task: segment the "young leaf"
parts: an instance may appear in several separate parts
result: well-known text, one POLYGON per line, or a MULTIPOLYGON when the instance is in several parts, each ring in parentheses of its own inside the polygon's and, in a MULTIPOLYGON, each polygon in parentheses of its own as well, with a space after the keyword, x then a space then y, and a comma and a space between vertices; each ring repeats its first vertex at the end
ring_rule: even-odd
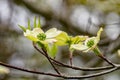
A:
POLYGON ((38 23, 37 27, 40 28, 41 26, 40 18, 38 18, 38 23))
POLYGON ((30 23, 30 19, 28 19, 28 25, 27 29, 31 30, 30 23))
POLYGON ((36 15, 34 18, 34 28, 36 28, 36 15))
POLYGON ((51 58, 55 58, 57 51, 57 46, 54 44, 47 44, 45 45, 46 47, 47 52, 48 50, 48 54, 51 58))
POLYGON ((57 47, 54 43, 51 48, 51 57, 54 58, 55 58, 57 51, 57 47))
POLYGON ((26 32, 26 28, 24 26, 18 25, 24 32, 26 32))

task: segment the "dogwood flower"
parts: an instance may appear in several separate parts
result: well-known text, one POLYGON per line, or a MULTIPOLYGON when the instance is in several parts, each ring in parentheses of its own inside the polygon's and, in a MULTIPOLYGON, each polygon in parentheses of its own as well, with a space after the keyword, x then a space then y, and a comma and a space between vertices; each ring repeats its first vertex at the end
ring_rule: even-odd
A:
POLYGON ((42 29, 38 28, 35 28, 32 30, 27 29, 25 33, 24 31, 24 36, 31 40, 37 42, 35 41, 39 41, 39 40, 37 36, 40 34, 44 33, 42 29))
POLYGON ((57 28, 52 28, 48 30, 45 32, 41 29, 40 20, 39 18, 38 23, 37 25, 36 23, 36 17, 34 20, 34 28, 32 29, 31 30, 30 21, 28 21, 28 27, 26 28, 23 26, 19 25, 20 27, 24 32, 24 36, 31 40, 32 41, 37 43, 41 48, 45 48, 48 52, 51 57, 55 57, 57 50, 57 46, 54 44, 57 40, 54 38, 63 32, 62 31, 55 29, 57 28))
POLYGON ((56 29, 57 28, 52 28, 45 32, 40 28, 34 28, 32 31, 27 29, 25 33, 24 31, 24 36, 31 40, 36 42, 39 41, 44 42, 42 41, 49 43, 56 42, 56 41, 55 37, 61 33, 62 32, 56 29))
POLYGON ((84 42, 77 44, 70 45, 72 46, 70 48, 82 51, 87 52, 91 50, 93 50, 95 52, 99 53, 99 51, 95 49, 97 49, 97 44, 99 43, 100 39, 101 32, 104 30, 101 28, 100 29, 97 33, 97 35, 98 36, 94 37, 87 38, 84 42))
POLYGON ((32 29, 31 31, 30 20, 28 20, 28 27, 26 28, 23 26, 19 25, 20 27, 24 32, 24 36, 33 41, 36 42, 40 41, 41 42, 45 42, 49 43, 56 42, 56 41, 55 37, 59 35, 62 31, 55 29, 57 28, 52 28, 45 32, 41 29, 40 20, 39 18, 38 20, 38 24, 36 24, 36 16, 34 19, 34 26, 33 31, 32 29))

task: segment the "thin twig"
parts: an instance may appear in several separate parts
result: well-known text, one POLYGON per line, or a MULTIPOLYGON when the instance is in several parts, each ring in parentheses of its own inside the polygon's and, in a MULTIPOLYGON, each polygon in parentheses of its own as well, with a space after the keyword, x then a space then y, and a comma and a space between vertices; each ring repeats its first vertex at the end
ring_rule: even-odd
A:
POLYGON ((39 50, 40 53, 42 53, 48 60, 52 66, 53 68, 58 74, 61 75, 61 73, 57 70, 57 68, 55 67, 54 64, 51 62, 50 58, 47 53, 43 48, 42 51, 38 49, 34 42, 33 43, 34 48, 36 48, 37 50, 39 50), (43 51, 43 52, 42 52, 43 51))
POLYGON ((93 71, 104 70, 113 68, 113 66, 109 66, 101 67, 90 68, 86 68, 73 66, 68 65, 57 61, 56 63, 56 61, 53 63, 61 67, 69 68, 77 70, 88 71, 93 71), (58 63, 59 63, 59 64, 58 65, 58 63))
POLYGON ((104 56, 102 55, 98 55, 100 58, 104 60, 108 63, 114 67, 116 65, 113 63, 104 56))
POLYGON ((70 63, 71 67, 73 63, 72 64, 73 55, 71 51, 69 51, 69 53, 70 63))
MULTIPOLYGON (((78 70, 87 71, 91 71, 104 70, 113 68, 113 66, 107 66, 103 67, 91 68, 86 68, 73 66, 68 65, 60 62, 56 60, 49 57, 52 61, 54 61, 55 64, 59 66, 73 69, 78 70)), ((35 44, 33 44, 34 48, 39 52, 45 56, 44 51, 43 53, 40 49, 39 50, 35 44)))
POLYGON ((62 74, 58 71, 58 70, 54 65, 51 60, 47 53, 44 49, 42 49, 44 52, 46 56, 46 57, 56 72, 60 75, 62 74))
MULTIPOLYGON (((22 71, 36 74, 47 75, 55 77, 58 77, 66 79, 82 79, 95 77, 100 76, 106 74, 107 74, 116 70, 120 69, 120 65, 116 65, 112 67, 113 68, 105 71, 100 72, 87 75, 79 76, 73 76, 63 75, 51 73, 43 72, 35 71, 26 69, 13 66, 11 66, 11 65, 0 62, 0 65, 14 69, 22 71)), ((49 56, 46 56, 47 53, 45 54, 46 51, 42 50, 45 52, 39 51, 42 52, 43 55, 46 55, 44 56, 50 59, 52 58, 49 58, 49 56)), ((39 50, 38 47, 37 49, 39 50)))
POLYGON ((120 69, 120 65, 118 65, 111 69, 106 71, 103 71, 101 72, 88 75, 80 76, 75 76, 61 75, 52 73, 42 72, 30 70, 17 67, 9 65, 10 64, 7 64, 0 62, 0 65, 10 68, 22 71, 36 74, 47 75, 55 77, 58 77, 66 79, 82 79, 95 77, 100 76, 106 74, 107 74, 114 71, 118 69, 120 69))
POLYGON ((0 65, 10 68, 22 71, 32 73, 37 74, 46 75, 58 77, 62 77, 60 75, 51 73, 43 72, 31 70, 26 69, 14 66, 1 62, 0 61, 0 65))
POLYGON ((106 71, 96 73, 88 75, 80 76, 70 76, 66 77, 65 75, 65 79, 82 79, 95 77, 107 74, 117 70, 118 69, 120 68, 117 67, 115 67, 111 69, 106 71))

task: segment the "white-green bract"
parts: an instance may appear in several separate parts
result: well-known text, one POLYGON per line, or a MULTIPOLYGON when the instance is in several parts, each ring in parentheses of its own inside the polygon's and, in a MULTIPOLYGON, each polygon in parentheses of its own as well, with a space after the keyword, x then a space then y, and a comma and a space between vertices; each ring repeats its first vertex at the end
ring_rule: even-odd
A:
POLYGON ((25 36, 29 39, 36 42, 37 41, 39 41, 49 43, 56 42, 56 41, 55 37, 61 33, 62 32, 56 29, 57 28, 52 28, 45 32, 40 28, 35 28, 32 30, 27 29, 25 33, 24 31, 24 36, 25 36), (45 39, 39 39, 39 37, 41 37, 45 39), (39 35, 40 35, 41 36, 39 36, 39 35), (46 37, 44 37, 44 36, 45 36, 46 37))
POLYGON ((94 49, 96 47, 97 47, 98 42, 99 44, 101 32, 104 30, 101 28, 100 29, 97 33, 97 36, 96 37, 92 37, 88 38, 83 42, 82 43, 76 44, 71 45, 71 48, 82 51, 87 52, 94 49))

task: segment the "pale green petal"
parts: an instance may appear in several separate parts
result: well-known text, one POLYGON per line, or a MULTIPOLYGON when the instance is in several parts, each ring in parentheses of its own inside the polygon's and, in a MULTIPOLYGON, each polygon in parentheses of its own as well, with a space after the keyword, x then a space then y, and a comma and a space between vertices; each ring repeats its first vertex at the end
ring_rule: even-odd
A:
POLYGON ((41 33, 45 33, 44 32, 41 28, 34 28, 32 32, 37 35, 41 33))
POLYGON ((94 49, 91 48, 93 47, 89 48, 83 51, 83 52, 87 52, 94 49))
POLYGON ((25 33, 24 31, 24 36, 25 36, 29 39, 33 41, 38 41, 39 39, 37 37, 38 34, 43 33, 42 29, 38 28, 34 28, 33 31, 31 31, 27 29, 25 33))
POLYGON ((24 32, 24 36, 33 41, 38 41, 37 37, 33 34, 35 33, 31 33, 33 32, 26 30, 28 31, 24 32))
POLYGON ((49 30, 45 32, 46 36, 46 38, 53 38, 60 34, 62 31, 57 30, 56 28, 51 28, 53 29, 49 29, 49 30))
POLYGON ((55 39, 57 40, 56 44, 59 46, 63 46, 66 45, 68 40, 70 40, 68 35, 66 34, 68 33, 63 32, 57 36, 56 37, 55 39))
POLYGON ((72 44, 76 44, 80 43, 84 41, 89 37, 87 36, 74 36, 76 37, 71 37, 72 44))
POLYGON ((46 39, 45 42, 50 43, 54 43, 58 41, 55 39, 46 39))
POLYGON ((73 49, 83 51, 88 49, 88 47, 82 44, 73 44, 73 46, 72 44, 70 48, 73 49))

